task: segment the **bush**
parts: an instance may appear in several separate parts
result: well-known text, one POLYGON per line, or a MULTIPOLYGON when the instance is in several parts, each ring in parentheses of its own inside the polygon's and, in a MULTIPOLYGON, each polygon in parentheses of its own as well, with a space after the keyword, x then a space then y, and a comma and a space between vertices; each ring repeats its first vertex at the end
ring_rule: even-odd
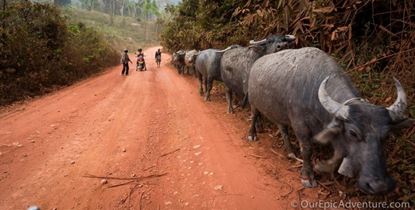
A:
POLYGON ((55 7, 50 5, 26 2, 11 4, 5 11, 0 11, 0 19, 4 20, 0 26, 0 49, 0 105, 4 105, 19 100, 46 92, 57 86, 67 85, 99 71, 103 67, 115 64, 118 60, 119 56, 116 52, 112 50, 106 42, 104 42, 101 36, 91 29, 86 27, 82 24, 74 24, 68 25, 65 19, 61 17, 60 11, 55 7))

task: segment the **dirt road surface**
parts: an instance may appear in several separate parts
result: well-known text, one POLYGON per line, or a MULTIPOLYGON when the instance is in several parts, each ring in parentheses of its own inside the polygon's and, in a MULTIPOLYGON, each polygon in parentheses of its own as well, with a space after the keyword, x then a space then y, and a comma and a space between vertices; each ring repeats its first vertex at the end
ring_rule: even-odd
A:
POLYGON ((161 68, 157 68, 152 57, 156 48, 146 49, 148 71, 142 72, 130 71, 130 76, 120 76, 121 66, 114 67, 99 75, 53 93, 0 111, 0 209, 24 209, 34 204, 44 209, 228 209, 293 209, 292 204, 303 198, 316 199, 321 189, 301 189, 298 164, 285 158, 283 149, 270 150, 271 138, 268 133, 259 134, 259 142, 249 143, 245 140, 249 124, 247 111, 237 110, 237 114, 227 114, 223 91, 214 93, 211 102, 204 102, 198 93, 196 79, 190 76, 181 76, 168 64, 170 57, 164 53, 161 68), (95 175, 104 178, 90 178, 95 175))

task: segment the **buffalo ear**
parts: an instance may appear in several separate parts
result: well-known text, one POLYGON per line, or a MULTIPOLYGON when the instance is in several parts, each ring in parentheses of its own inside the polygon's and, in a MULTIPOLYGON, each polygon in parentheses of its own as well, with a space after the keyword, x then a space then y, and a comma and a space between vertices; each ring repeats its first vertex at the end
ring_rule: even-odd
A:
POLYGON ((326 144, 335 139, 340 133, 342 129, 339 127, 329 127, 331 128, 327 128, 322 131, 315 136, 314 137, 315 140, 320 143, 325 144, 326 144))
POLYGON ((407 128, 408 128, 414 125, 415 123, 415 119, 409 118, 408 118, 404 120, 399 122, 392 125, 391 124, 391 128, 392 132, 397 133, 401 130, 407 128))

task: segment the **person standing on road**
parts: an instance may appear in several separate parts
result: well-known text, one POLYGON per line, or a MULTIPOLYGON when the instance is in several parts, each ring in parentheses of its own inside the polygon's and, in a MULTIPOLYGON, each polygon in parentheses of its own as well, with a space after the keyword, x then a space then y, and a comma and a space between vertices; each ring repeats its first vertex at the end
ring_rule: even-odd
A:
POLYGON ((162 50, 158 49, 155 54, 156 64, 157 62, 157 67, 160 67, 161 59, 161 51, 162 50))
POLYGON ((124 49, 124 52, 121 59, 122 66, 123 64, 122 75, 126 74, 125 75, 127 76, 129 71, 129 67, 128 63, 130 62, 131 64, 132 62, 129 58, 128 54, 128 50, 126 49, 124 49))

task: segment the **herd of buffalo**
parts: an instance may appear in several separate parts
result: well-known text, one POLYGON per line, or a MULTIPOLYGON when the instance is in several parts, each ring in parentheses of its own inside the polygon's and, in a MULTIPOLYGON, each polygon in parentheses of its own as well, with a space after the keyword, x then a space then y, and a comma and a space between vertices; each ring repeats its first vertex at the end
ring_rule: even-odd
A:
POLYGON ((242 108, 249 104, 252 112, 252 122, 248 135, 248 140, 253 141, 257 139, 257 130, 260 126, 260 117, 265 117, 277 125, 283 137, 284 145, 289 157, 294 157, 288 137, 288 126, 290 126, 299 142, 303 159, 303 165, 301 171, 301 182, 306 187, 316 187, 314 172, 336 172, 348 177, 356 177, 359 189, 366 193, 373 194, 384 194, 394 189, 395 181, 387 172, 386 163, 383 151, 383 140, 387 138, 388 134, 413 125, 414 120, 405 115, 407 104, 406 94, 399 81, 394 78, 397 94, 397 98, 393 104, 388 107, 375 105, 362 98, 350 79, 333 58, 321 50, 313 47, 306 47, 298 49, 288 49, 296 38, 291 35, 273 35, 259 41, 250 41, 248 46, 233 45, 223 50, 213 49, 184 51, 180 50, 173 53, 172 62, 180 74, 186 73, 193 73, 199 80, 199 90, 206 100, 210 100, 210 96, 213 80, 222 81, 226 87, 226 96, 228 104, 228 112, 233 113, 232 97, 236 96, 240 99, 242 108), (332 145, 334 152, 330 159, 318 162, 313 166, 311 160, 313 142, 332 145))

